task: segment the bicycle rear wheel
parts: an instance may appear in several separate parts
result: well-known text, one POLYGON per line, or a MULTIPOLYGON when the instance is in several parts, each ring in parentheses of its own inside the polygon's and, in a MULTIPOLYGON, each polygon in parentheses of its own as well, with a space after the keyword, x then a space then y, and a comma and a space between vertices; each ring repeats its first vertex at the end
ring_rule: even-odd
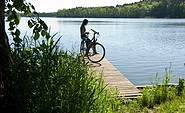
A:
POLYGON ((102 59, 103 61, 103 59, 105 56, 105 49, 102 44, 98 43, 94 43, 96 44, 89 47, 87 52, 87 56, 90 61, 94 63, 100 62, 102 59))

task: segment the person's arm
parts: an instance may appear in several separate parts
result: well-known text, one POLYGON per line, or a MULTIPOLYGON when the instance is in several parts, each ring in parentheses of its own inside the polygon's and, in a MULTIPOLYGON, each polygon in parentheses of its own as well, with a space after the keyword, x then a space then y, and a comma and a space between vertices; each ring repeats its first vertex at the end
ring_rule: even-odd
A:
POLYGON ((81 28, 81 32, 82 36, 87 36, 85 35, 90 33, 85 31, 85 27, 83 25, 81 28))
POLYGON ((89 32, 84 32, 84 34, 89 34, 89 32))

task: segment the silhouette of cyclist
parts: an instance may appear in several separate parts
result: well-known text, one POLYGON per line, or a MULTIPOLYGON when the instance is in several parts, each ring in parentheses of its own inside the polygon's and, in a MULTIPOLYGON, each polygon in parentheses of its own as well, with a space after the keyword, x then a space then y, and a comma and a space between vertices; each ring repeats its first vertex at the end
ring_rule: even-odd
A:
POLYGON ((88 20, 86 19, 84 19, 80 27, 80 32, 82 41, 83 40, 85 40, 86 44, 86 46, 87 48, 90 42, 90 39, 88 37, 89 32, 86 32, 86 28, 84 27, 88 24, 88 20))
MULTIPOLYGON (((88 23, 88 20, 86 19, 84 19, 80 27, 80 32, 82 41, 83 40, 85 40, 87 49, 89 45, 90 47, 90 44, 92 44, 90 39, 88 37, 89 32, 87 32, 85 27, 88 23)), ((92 46, 93 52, 93 54, 92 55, 98 54, 97 53, 94 45, 92 46)))

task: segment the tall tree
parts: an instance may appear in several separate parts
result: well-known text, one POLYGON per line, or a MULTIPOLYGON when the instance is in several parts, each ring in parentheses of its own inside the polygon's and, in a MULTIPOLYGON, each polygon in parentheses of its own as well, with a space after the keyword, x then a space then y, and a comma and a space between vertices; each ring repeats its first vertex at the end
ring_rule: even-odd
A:
POLYGON ((10 73, 11 66, 12 62, 10 52, 10 48, 8 40, 8 37, 5 30, 5 17, 4 13, 5 15, 4 9, 5 11, 5 0, 1 0, 0 3, 0 81, 1 79, 0 84, 1 91, 2 90, 4 91, 3 93, 7 92, 6 93, 8 92, 5 91, 3 90, 6 86, 6 82, 5 84, 6 78, 10 73))
POLYGON ((42 20, 38 17, 38 13, 36 12, 34 6, 30 4, 32 3, 27 3, 26 0, 0 0, 0 109, 9 109, 10 111, 9 107, 11 99, 11 95, 13 94, 10 94, 9 83, 12 82, 8 80, 9 76, 10 76, 13 62, 11 58, 10 43, 9 45, 8 37, 6 33, 5 27, 5 14, 7 14, 7 20, 6 20, 9 24, 9 26, 8 30, 10 30, 15 45, 13 45, 18 47, 22 40, 20 36, 21 33, 17 27, 19 25, 20 21, 20 17, 19 13, 21 12, 22 13, 26 16, 31 17, 30 19, 29 21, 28 19, 28 26, 31 28, 33 28, 33 37, 36 41, 40 36, 41 35, 47 37, 49 37, 49 33, 47 32, 48 28, 44 21, 42 20), (30 16, 30 14, 34 15, 32 17, 30 16))

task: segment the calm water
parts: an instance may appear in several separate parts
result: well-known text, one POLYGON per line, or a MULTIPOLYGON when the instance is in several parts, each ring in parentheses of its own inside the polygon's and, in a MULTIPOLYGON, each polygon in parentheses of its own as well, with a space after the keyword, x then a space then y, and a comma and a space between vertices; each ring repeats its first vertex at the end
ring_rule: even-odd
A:
MULTIPOLYGON (((96 30, 100 32, 100 38, 97 40, 104 45, 106 49, 106 58, 122 73, 135 85, 142 85, 151 84, 155 82, 155 77, 157 72, 158 72, 160 80, 162 80, 165 73, 165 68, 169 68, 170 66, 174 76, 171 81, 173 83, 177 83, 179 77, 185 77, 185 23, 185 19, 114 19, 116 18, 111 19, 97 18, 99 19, 91 18, 88 20, 90 21, 87 27, 87 31, 90 31, 91 28, 96 30)), ((81 24, 82 18, 43 18, 47 24, 51 27, 51 32, 54 33, 58 32, 58 36, 62 36, 60 44, 65 50, 70 50, 78 53, 80 41, 79 28, 81 24)), ((20 28, 23 32, 27 32, 27 34, 31 34, 30 33, 25 25, 26 23, 26 18, 23 18, 20 28)))

